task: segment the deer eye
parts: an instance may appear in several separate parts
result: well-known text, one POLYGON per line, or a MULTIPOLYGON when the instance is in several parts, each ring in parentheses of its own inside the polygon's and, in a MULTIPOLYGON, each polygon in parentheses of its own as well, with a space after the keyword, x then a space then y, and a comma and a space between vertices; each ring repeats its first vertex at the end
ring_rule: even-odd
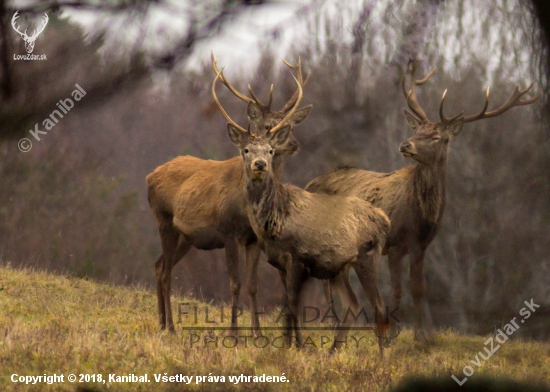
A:
POLYGON ((274 150, 272 148, 269 152, 270 155, 273 155, 274 154, 274 150))
POLYGON ((250 153, 249 152, 249 149, 245 149, 244 152, 246 154, 250 153))
POLYGON ((269 130, 270 128, 269 124, 268 126, 267 124, 265 127, 265 130, 269 130))

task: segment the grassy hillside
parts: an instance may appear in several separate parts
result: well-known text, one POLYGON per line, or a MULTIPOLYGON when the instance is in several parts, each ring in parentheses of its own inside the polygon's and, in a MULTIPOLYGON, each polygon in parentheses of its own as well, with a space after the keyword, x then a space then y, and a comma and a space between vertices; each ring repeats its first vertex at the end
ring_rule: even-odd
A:
MULTIPOLYGON (((2 266, 0 272, 0 390, 5 391, 137 390, 141 391, 158 390, 301 390, 305 391, 386 390, 393 388, 410 376, 439 376, 448 381, 453 373, 461 380, 463 367, 470 364, 476 372, 462 390, 476 382, 476 377, 492 376, 499 378, 506 377, 531 383, 547 383, 550 378, 550 344, 533 343, 510 339, 479 368, 469 363, 482 348, 488 337, 467 336, 448 331, 438 333, 431 344, 414 343, 411 331, 405 330, 391 349, 387 350, 385 359, 380 361, 372 333, 361 332, 365 336, 358 348, 351 346, 332 356, 328 356, 328 349, 310 347, 305 350, 249 347, 245 348, 243 343, 234 348, 225 348, 219 340, 217 348, 213 342, 204 345, 204 338, 191 349, 189 341, 190 332, 181 329, 189 324, 177 323, 177 334, 162 333, 157 329, 156 294, 142 288, 115 287, 85 280, 2 266), (108 374, 128 375, 133 373, 137 376, 148 374, 150 383, 68 382, 68 374, 102 375, 102 379, 108 379, 108 374), (155 382, 154 375, 209 376, 225 376, 227 382, 196 382, 196 378, 188 385, 175 382, 155 382), (25 376, 54 375, 64 374, 64 383, 27 385, 10 381, 11 375, 25 376), (289 382, 250 382, 230 383, 227 376, 280 376, 284 373, 289 382)), ((262 325, 276 325, 273 314, 263 317, 262 325)), ((174 298, 172 303, 181 302, 199 303, 183 298, 174 298)), ((204 317, 199 317, 199 326, 207 326, 204 317)), ((232 346, 231 341, 226 341, 225 346, 232 346)))

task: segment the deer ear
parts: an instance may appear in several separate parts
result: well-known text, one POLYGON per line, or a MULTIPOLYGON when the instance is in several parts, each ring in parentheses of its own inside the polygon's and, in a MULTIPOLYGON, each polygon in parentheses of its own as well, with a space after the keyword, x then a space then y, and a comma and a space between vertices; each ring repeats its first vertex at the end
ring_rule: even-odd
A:
POLYGON ((459 135, 461 132, 463 128, 464 122, 464 117, 460 117, 460 118, 447 128, 447 132, 449 133, 450 137, 454 137, 459 135))
POLYGON ((248 141, 247 135, 232 125, 232 124, 228 123, 227 125, 228 129, 228 133, 230 138, 234 145, 240 149, 243 149, 246 145, 248 141))
POLYGON ((263 120, 263 114, 261 110, 258 105, 254 102, 250 101, 247 107, 247 114, 251 121, 255 123, 260 119, 262 118, 263 120))
POLYGON ((409 110, 405 108, 404 111, 405 116, 409 127, 414 131, 415 131, 421 127, 422 123, 422 121, 412 114, 409 110))
POLYGON ((292 127, 289 123, 270 135, 269 140, 272 147, 275 148, 279 147, 285 144, 288 140, 292 127))
POLYGON ((289 124, 296 125, 298 125, 302 123, 309 115, 312 109, 313 105, 309 105, 305 107, 296 111, 295 112, 290 118, 289 121, 288 119, 289 124))

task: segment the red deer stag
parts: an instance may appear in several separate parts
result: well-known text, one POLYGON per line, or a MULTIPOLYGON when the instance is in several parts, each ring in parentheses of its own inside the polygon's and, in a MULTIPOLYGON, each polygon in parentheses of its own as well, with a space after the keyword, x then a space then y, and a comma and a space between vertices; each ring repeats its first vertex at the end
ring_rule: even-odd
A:
MULTIPOLYGON (((218 79, 223 77, 223 71, 214 78, 212 92, 217 104, 228 121, 228 133, 233 144, 239 148, 243 164, 243 183, 239 184, 245 192, 249 219, 254 232, 268 257, 268 262, 280 270, 287 295, 287 303, 290 313, 286 319, 287 327, 293 326, 298 346, 302 346, 303 342, 297 319, 299 299, 303 282, 311 276, 320 279, 329 279, 332 288, 340 297, 344 309, 352 309, 357 312, 359 305, 349 283, 347 269, 359 259, 369 281, 367 295, 375 311, 378 322, 377 332, 381 337, 386 328, 383 312, 384 303, 377 287, 377 263, 390 230, 390 222, 383 211, 356 197, 332 196, 311 193, 290 184, 281 184, 275 165, 275 151, 286 144, 292 127, 281 123, 268 134, 259 136, 244 129, 230 119, 215 96, 215 85, 218 79)), ((340 347, 351 323, 346 317, 331 348, 331 352, 340 347)), ((298 102, 301 98, 301 84, 296 80, 299 89, 298 102)), ((382 338, 379 342, 382 353, 382 338)))
MULTIPOLYGON (((446 200, 446 172, 449 143, 453 137, 459 135, 465 123, 499 115, 516 106, 532 104, 540 97, 541 89, 533 98, 520 100, 530 90, 533 84, 521 91, 518 85, 509 99, 497 109, 487 112, 489 100, 489 89, 487 89, 484 108, 477 114, 463 117, 463 112, 451 118, 447 118, 443 113, 443 105, 447 89, 443 94, 439 108, 440 122, 431 122, 417 100, 415 86, 424 84, 434 73, 435 69, 421 80, 415 80, 415 63, 410 61, 411 82, 408 92, 405 86, 405 76, 402 85, 404 94, 411 112, 404 108, 405 117, 409 126, 413 131, 413 136, 399 145, 399 150, 403 156, 414 159, 418 163, 390 173, 379 173, 353 168, 343 168, 320 176, 311 181, 305 189, 312 192, 357 196, 372 203, 386 212, 391 220, 392 228, 383 254, 388 254, 388 258, 392 288, 392 304, 395 310, 399 307, 402 294, 401 284, 402 260, 405 255, 409 254, 411 288, 415 317, 415 339, 425 339, 422 321, 422 300, 424 291, 423 272, 423 263, 426 250, 441 226, 446 200)), ((356 263, 355 268, 362 285, 366 290, 369 283, 361 269, 361 263, 356 263)))
MULTIPOLYGON (((240 243, 245 246, 246 259, 247 288, 250 299, 253 331, 260 333, 256 299, 257 286, 256 269, 260 253, 256 238, 247 218, 242 171, 242 162, 239 156, 225 161, 204 160, 191 156, 180 156, 159 167, 146 177, 149 203, 157 222, 163 252, 155 262, 159 319, 161 329, 174 330, 170 298, 172 269, 192 247, 205 250, 225 248, 227 266, 232 297, 232 315, 231 328, 237 328, 237 322, 235 312, 241 287, 238 269, 240 243)), ((254 95, 252 100, 239 92, 223 77, 222 82, 238 97, 248 103, 247 111, 250 119, 255 124, 258 135, 266 135, 279 129, 285 124, 299 124, 308 117, 312 105, 297 110, 297 92, 293 95, 280 112, 271 111, 272 88, 268 105, 263 105, 254 95)), ((277 175, 282 174, 282 155, 296 153, 299 145, 292 135, 284 145, 280 145, 275 152, 274 165, 277 175)), ((297 73, 301 89, 308 80, 303 81, 300 60, 297 66, 287 65, 297 73)), ((212 53, 212 68, 217 75, 216 60, 212 53)))

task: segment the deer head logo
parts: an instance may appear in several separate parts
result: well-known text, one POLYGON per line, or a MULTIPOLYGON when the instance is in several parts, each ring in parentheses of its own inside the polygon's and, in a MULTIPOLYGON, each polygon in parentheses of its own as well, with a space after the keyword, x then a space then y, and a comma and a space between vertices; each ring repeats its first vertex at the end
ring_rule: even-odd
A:
POLYGON ((25 42, 25 46, 27 53, 31 54, 34 49, 35 41, 39 34, 43 31, 47 24, 49 19, 46 13, 43 20, 41 27, 37 30, 35 30, 31 37, 26 34, 26 29, 24 33, 20 32, 18 27, 16 24, 16 19, 19 18, 18 11, 12 17, 11 23, 14 30, 19 34, 20 34, 25 42))

